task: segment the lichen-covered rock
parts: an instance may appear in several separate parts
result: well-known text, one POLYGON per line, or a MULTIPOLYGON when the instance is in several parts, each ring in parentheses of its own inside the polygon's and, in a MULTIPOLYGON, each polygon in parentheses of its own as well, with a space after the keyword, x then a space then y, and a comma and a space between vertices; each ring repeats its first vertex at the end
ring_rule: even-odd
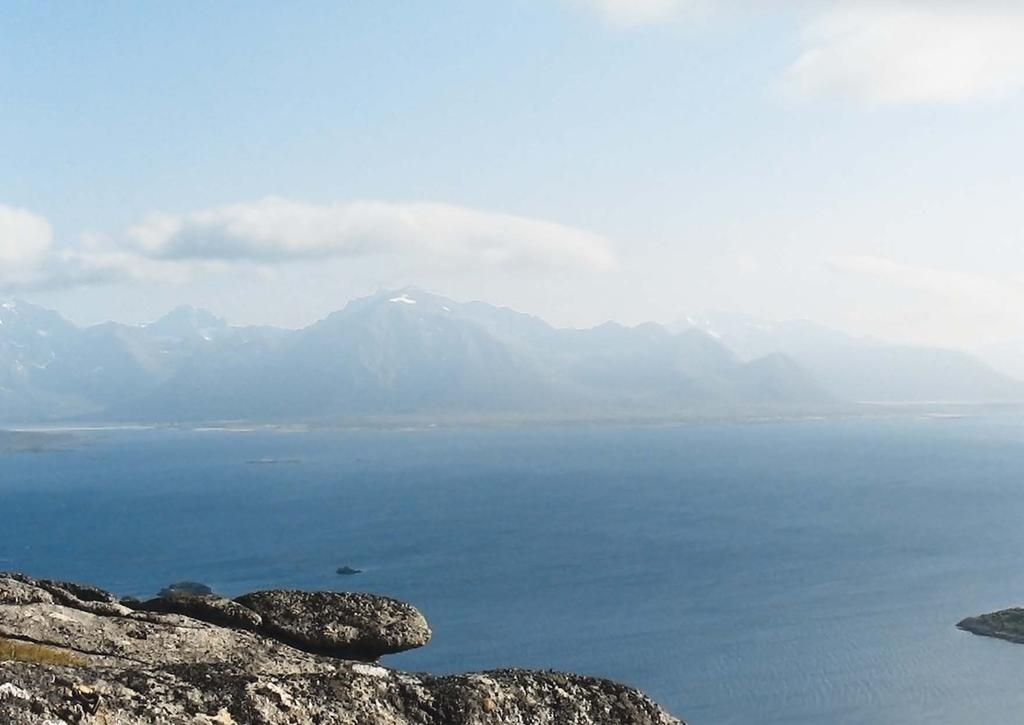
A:
MULTIPOLYGON (((40 586, 0 576, 0 638, 11 637, 69 655, 65 658, 0 660, 0 723, 7 725, 392 725, 682 725, 637 690, 609 681, 576 675, 510 670, 443 677, 406 673, 366 662, 334 659, 296 649, 264 634, 215 625, 189 616, 128 610, 128 615, 102 614, 65 605, 40 586)), ((384 598, 362 599, 358 610, 365 618, 373 601, 383 608, 377 619, 383 622, 403 611, 384 598)), ((275 597, 275 608, 288 601, 299 601, 310 607, 336 599, 315 597, 275 597)))
POLYGON ((245 595, 234 600, 261 615, 265 633, 302 650, 329 656, 368 660, 374 660, 382 656, 423 646, 430 641, 431 631, 424 616, 412 605, 390 598, 361 593, 311 592, 292 590, 270 590, 245 595))
POLYGON ((19 572, 0 572, 0 579, 12 580, 47 591, 58 598, 72 597, 74 601, 117 603, 116 596, 105 590, 91 585, 48 579, 37 579, 19 572))
POLYGON ((48 579, 37 579, 18 572, 1 572, 0 579, 9 580, 32 586, 50 594, 56 602, 70 607, 105 615, 122 615, 128 613, 128 609, 121 605, 113 594, 94 586, 48 579))
POLYGON ((125 667, 141 663, 155 663, 161 666, 184 666, 202 663, 218 662, 242 672, 284 675, 330 669, 330 661, 289 647, 273 639, 237 629, 223 627, 181 615, 131 611, 125 616, 101 615, 55 603, 39 603, 23 605, 0 605, 0 637, 34 643, 48 647, 67 650, 86 657, 89 662, 106 666, 125 667))
POLYGON ((225 627, 231 627, 253 631, 259 630, 263 623, 262 617, 247 607, 232 600, 214 595, 198 595, 192 596, 179 595, 168 597, 159 597, 136 604, 133 608, 138 611, 172 614, 178 614, 225 627))
POLYGON ((317 725, 681 725, 646 697, 625 686, 594 678, 512 670, 445 677, 407 674, 368 664, 339 661, 331 672, 283 677, 243 674, 215 665, 138 669, 58 668, 20 663, 0 663, 0 689, 6 685, 14 695, 0 700, 0 722, 12 725, 42 725, 47 722, 160 724, 317 725))
POLYGON ((95 586, 72 582, 44 579, 36 581, 38 585, 50 591, 56 589, 76 597, 81 601, 107 603, 118 603, 117 597, 111 593, 95 586))
POLYGON ((0 605, 48 604, 54 604, 54 599, 50 593, 36 586, 11 578, 0 578, 0 605))

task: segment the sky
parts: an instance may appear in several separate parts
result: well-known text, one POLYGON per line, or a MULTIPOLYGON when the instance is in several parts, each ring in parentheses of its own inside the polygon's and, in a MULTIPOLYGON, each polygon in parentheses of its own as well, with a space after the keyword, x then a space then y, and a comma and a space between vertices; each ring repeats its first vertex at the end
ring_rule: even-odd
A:
POLYGON ((560 326, 675 321, 702 309, 730 310, 772 319, 800 318, 886 339, 971 348, 1024 337, 1024 250, 1021 215, 1024 172, 1024 3, 999 0, 720 0, 394 0, 387 2, 49 2, 10 0, 0 18, 0 294, 56 308, 77 323, 149 321, 182 302, 204 306, 238 324, 307 325, 355 297, 412 284, 459 300, 480 299, 539 315, 560 326))

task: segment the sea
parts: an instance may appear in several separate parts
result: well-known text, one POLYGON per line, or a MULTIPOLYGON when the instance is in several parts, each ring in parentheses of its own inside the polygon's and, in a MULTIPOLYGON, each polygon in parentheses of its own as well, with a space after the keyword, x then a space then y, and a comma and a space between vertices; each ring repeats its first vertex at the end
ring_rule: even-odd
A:
POLYGON ((517 667, 569 670, 634 684, 690 724, 1007 724, 1024 722, 1024 646, 959 632, 954 624, 965 616, 1024 603, 1024 414, 941 416, 908 414, 838 419, 687 423, 657 426, 600 425, 322 430, 259 427, 81 430, 58 445, 0 455, 0 568, 96 584, 123 595, 150 596, 172 581, 198 580, 227 595, 278 587, 370 591, 409 601, 425 613, 435 633, 428 647, 384 659, 390 667, 438 673, 517 667), (336 574, 343 565, 364 570, 353 577, 336 574))

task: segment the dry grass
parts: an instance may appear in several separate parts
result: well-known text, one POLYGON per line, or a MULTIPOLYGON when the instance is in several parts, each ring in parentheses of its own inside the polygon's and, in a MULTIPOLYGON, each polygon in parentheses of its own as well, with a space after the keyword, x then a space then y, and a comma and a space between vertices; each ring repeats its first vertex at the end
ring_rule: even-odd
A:
POLYGON ((0 638, 0 662, 13 661, 50 665, 73 666, 82 666, 86 664, 84 660, 66 651, 36 644, 0 638))

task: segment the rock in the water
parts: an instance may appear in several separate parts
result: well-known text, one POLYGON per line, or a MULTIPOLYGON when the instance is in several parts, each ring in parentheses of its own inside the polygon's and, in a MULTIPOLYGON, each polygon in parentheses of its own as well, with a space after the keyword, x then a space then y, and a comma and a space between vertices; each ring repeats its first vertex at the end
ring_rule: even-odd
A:
POLYGON ((177 595, 169 597, 159 597, 137 604, 133 608, 140 611, 182 615, 221 626, 257 631, 262 625, 262 617, 250 609, 232 600, 215 595, 177 595))
POLYGON ((353 575, 357 574, 362 573, 361 569, 356 568, 345 565, 347 566, 342 566, 337 569, 336 573, 340 575, 353 575))
POLYGON ((179 596, 197 596, 212 595, 214 591, 208 586, 199 582, 185 581, 170 584, 158 592, 157 596, 163 598, 167 598, 179 596))
POLYGON ((361 593, 311 592, 292 590, 271 590, 239 596, 235 601, 258 613, 263 619, 263 632, 302 650, 329 656, 366 660, 423 646, 430 641, 431 631, 423 615, 411 605, 391 598, 361 593))
POLYGON ((957 624, 957 628, 979 635, 993 637, 1019 643, 1024 643, 1024 608, 1011 608, 964 619, 957 624))
MULTIPOLYGON (((441 677, 407 673, 364 662, 331 659, 292 648, 265 634, 222 627, 187 616, 117 609, 91 610, 63 603, 40 586, 0 575, 0 637, 19 641, 19 657, 5 661, 0 649, 0 723, 7 725, 177 725, 501 725, 682 725, 636 689, 601 679, 565 674, 511 670, 441 677)), ((317 602, 335 604, 338 600, 319 594, 265 592, 255 596, 266 604, 273 593, 274 612, 291 600, 311 609, 317 602)), ((362 602, 362 611, 380 605, 379 623, 395 615, 392 600, 374 596, 362 602)), ((85 601, 76 596, 72 601, 87 605, 111 603, 85 601)))

